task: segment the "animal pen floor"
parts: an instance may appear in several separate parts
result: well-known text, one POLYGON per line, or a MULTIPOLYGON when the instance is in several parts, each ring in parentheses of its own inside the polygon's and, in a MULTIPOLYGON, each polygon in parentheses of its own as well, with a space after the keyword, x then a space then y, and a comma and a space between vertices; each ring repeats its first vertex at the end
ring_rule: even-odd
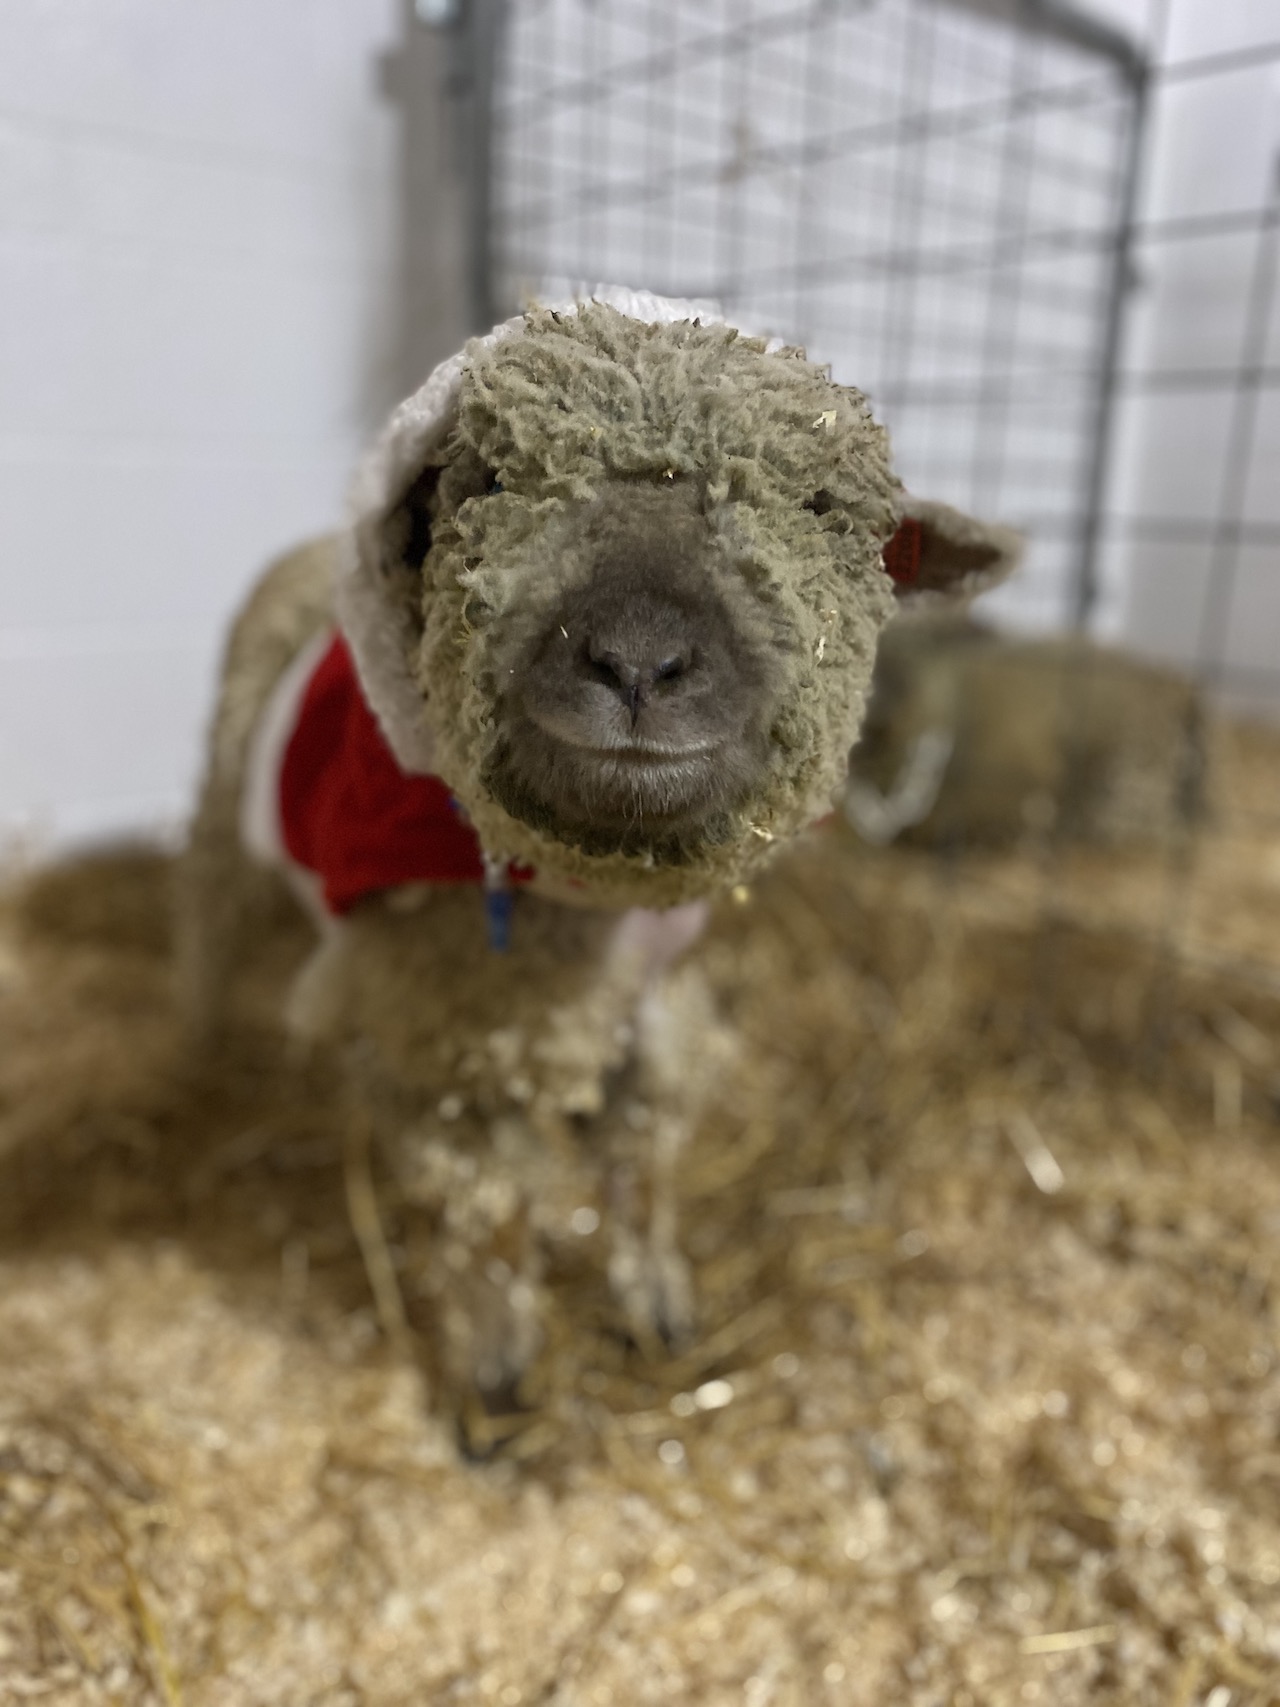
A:
POLYGON ((691 1147, 681 1184, 685 1242, 696 1264, 704 1337, 676 1357, 629 1347, 608 1321, 593 1235, 555 1258, 553 1330, 515 1433, 486 1464, 463 1463, 413 1369, 383 1344, 346 1203, 343 1124, 322 1070, 289 1059, 266 1016, 300 938, 286 923, 264 945, 233 1046, 199 1071, 177 1054, 168 1000, 163 859, 125 854, 39 875, 7 900, 0 956, 0 1700, 270 1707, 453 1703, 996 1707, 1016 1703, 1242 1707, 1280 1701, 1280 1355, 1273 1261, 1280 1229, 1280 837, 1252 809, 1280 801, 1280 743, 1237 736, 1219 829, 1196 848, 1148 855, 938 859, 862 850, 840 831, 818 836, 720 920, 698 952, 746 1043, 736 1080, 691 1147))

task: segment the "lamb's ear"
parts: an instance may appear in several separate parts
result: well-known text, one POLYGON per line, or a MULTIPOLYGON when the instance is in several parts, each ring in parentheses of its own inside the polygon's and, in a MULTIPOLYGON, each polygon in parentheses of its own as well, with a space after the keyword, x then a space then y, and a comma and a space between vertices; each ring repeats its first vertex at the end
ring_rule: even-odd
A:
POLYGON ((1008 528, 980 522, 947 505, 908 497, 903 522, 884 547, 883 559, 900 601, 907 602, 928 597, 966 599, 985 591, 1007 578, 1017 566, 1023 550, 1023 538, 1008 528))
POLYGON ((434 753, 433 738, 425 723, 423 694, 413 670, 422 635, 422 566, 431 544, 430 500, 441 470, 430 466, 419 469, 397 499, 387 506, 379 489, 357 507, 357 517, 345 540, 341 565, 335 586, 335 608, 339 624, 352 651, 362 690, 401 768, 410 773, 431 773, 434 753))
POLYGON ((416 573, 421 571, 432 541, 431 503, 442 472, 439 466, 426 466, 413 480, 398 503, 385 519, 382 526, 382 568, 384 575, 405 567, 416 573))

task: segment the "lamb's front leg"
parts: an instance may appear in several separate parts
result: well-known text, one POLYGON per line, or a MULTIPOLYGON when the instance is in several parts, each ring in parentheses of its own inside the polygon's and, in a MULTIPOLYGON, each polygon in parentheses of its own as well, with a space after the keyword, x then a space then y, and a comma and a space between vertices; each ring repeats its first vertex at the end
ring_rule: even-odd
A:
POLYGON ((519 1381, 540 1347, 542 1336, 542 1254, 529 1187, 532 1136, 511 1119, 494 1142, 463 1148, 456 1143, 399 1133, 397 1141, 403 1198, 404 1272, 412 1294, 408 1300, 411 1316, 425 1315, 425 1327, 434 1344, 439 1372, 467 1411, 472 1394, 489 1414, 517 1408, 519 1381))
POLYGON ((547 1247, 570 1238, 575 1211, 601 1202, 599 1157, 580 1141, 575 1117, 595 1115, 603 1104, 603 1087, 628 1054, 642 969, 632 956, 610 952, 620 926, 614 918, 521 896, 508 954, 490 951, 479 894, 459 889, 396 897, 362 907, 332 931, 296 987, 291 1014, 304 1033, 339 1044, 349 1065, 353 1098, 374 1123, 379 1153, 398 1183, 384 1208, 394 1233, 405 1313, 430 1348, 429 1359, 455 1397, 478 1394, 491 1410, 509 1405, 542 1339, 542 1266, 547 1247))
POLYGON ((694 1299, 689 1267, 681 1248, 675 1185, 677 1163, 692 1126, 680 1112, 636 1098, 620 1114, 620 1129, 611 1137, 607 1191, 610 1284, 634 1341, 651 1353, 687 1339, 694 1325, 694 1299))
POLYGON ((682 1247, 678 1208, 678 1171, 683 1151, 734 1058, 733 1037, 717 1015, 704 977, 697 964, 671 964, 703 928, 707 909, 699 905, 664 914, 631 914, 620 932, 621 946, 646 953, 648 974, 635 1012, 633 1070, 609 1124, 607 1192, 610 1283, 634 1338, 651 1350, 689 1338, 694 1325, 695 1303, 689 1265, 682 1247))

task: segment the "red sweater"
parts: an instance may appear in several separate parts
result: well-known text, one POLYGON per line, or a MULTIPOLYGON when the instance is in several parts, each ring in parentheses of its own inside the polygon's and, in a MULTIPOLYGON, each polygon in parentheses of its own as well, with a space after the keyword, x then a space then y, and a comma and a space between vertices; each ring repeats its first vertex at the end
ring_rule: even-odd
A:
MULTIPOLYGON (((284 844, 290 858, 319 878, 326 906, 341 915, 371 892, 411 883, 481 883, 486 875, 479 840, 445 783, 435 776, 409 775, 400 769, 361 691, 347 644, 339 634, 334 639, 307 682, 280 769, 280 818, 284 844)), ((512 881, 527 882, 534 873, 524 868, 511 867, 512 881)))

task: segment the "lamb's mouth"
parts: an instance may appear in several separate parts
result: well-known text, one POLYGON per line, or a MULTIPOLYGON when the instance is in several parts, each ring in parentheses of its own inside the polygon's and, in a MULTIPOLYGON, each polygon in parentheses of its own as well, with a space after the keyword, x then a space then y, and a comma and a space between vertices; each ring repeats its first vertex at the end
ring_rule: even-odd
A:
POLYGON ((484 780, 492 795, 513 816, 560 839, 593 852, 652 852, 662 860, 682 859, 707 839, 720 840, 724 832, 721 824, 728 801, 722 745, 713 742, 667 749, 639 743, 605 747, 572 744, 538 729, 536 740, 514 744, 496 754, 484 780))
POLYGON ((586 742, 577 737, 575 724, 569 720, 562 720, 540 709, 528 713, 528 722, 555 745, 603 762, 614 760, 639 766, 647 764, 676 764, 711 756, 722 749, 724 742, 708 740, 673 745, 638 736, 619 735, 603 744, 586 742))
POLYGON ((721 792, 716 780, 717 743, 677 749, 657 749, 643 746, 571 747, 564 768, 572 777, 572 788, 557 790, 560 807, 568 818, 599 828, 610 827, 640 829, 645 823, 666 828, 697 823, 705 814, 708 803, 716 803, 721 792))

